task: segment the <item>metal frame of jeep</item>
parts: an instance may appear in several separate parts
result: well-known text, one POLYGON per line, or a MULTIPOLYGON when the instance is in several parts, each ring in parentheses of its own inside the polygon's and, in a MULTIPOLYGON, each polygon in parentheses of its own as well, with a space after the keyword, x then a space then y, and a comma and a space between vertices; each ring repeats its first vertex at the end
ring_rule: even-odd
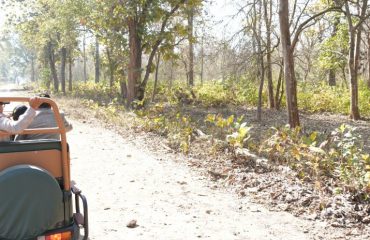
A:
MULTIPOLYGON (((50 104, 52 110, 53 110, 57 126, 52 128, 26 129, 18 134, 33 134, 56 133, 60 135, 60 140, 36 140, 18 141, 0 142, 0 177, 2 176, 1 173, 16 166, 21 166, 25 165, 42 169, 55 178, 59 185, 63 196, 63 203, 59 204, 65 208, 60 210, 64 212, 64 218, 56 225, 37 235, 25 239, 30 240, 47 240, 51 239, 72 240, 77 240, 80 236, 80 228, 84 229, 83 240, 88 239, 89 230, 88 225, 88 208, 86 198, 76 186, 71 186, 70 171, 70 163, 69 150, 66 138, 66 131, 57 104, 52 100, 48 98, 41 98, 44 103, 50 104), (74 202, 75 211, 73 214, 73 200, 74 202), (79 203, 82 203, 82 211, 79 203)), ((29 102, 30 98, 24 97, 0 97, 0 102, 29 102)), ((0 131, 0 137, 12 134, 0 131)), ((14 199, 14 205, 18 201, 14 199)), ((2 239, 1 233, 0 229, 0 239, 2 239)), ((2 204, 0 197, 0 205, 2 204)))

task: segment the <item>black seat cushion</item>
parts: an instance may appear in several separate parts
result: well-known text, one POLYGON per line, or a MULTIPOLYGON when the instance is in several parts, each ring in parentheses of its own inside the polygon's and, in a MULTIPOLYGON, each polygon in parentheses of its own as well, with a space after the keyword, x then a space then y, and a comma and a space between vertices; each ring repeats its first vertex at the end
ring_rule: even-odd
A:
MULTIPOLYGON (((60 141, 52 140, 25 140, 23 141, 18 141, 0 142, 0 153, 22 152, 30 151, 51 150, 55 149, 57 150, 61 150, 61 143, 60 141)), ((68 152, 68 147, 67 150, 68 152)))

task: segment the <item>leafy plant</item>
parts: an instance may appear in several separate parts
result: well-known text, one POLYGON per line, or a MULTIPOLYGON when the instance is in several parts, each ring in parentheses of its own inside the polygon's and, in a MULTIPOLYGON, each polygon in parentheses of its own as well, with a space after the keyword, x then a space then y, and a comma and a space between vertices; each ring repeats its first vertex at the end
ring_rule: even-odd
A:
POLYGON ((174 149, 180 149, 183 153, 188 153, 190 149, 191 143, 192 138, 191 138, 194 128, 192 119, 188 116, 182 114, 175 110, 171 109, 166 110, 162 104, 156 104, 149 108, 137 110, 136 113, 140 119, 139 123, 141 127, 144 131, 153 132, 161 135, 166 136, 169 141, 169 145, 174 149))
POLYGON ((336 182, 337 187, 335 192, 342 192, 349 191, 353 193, 359 191, 363 191, 370 195, 370 159, 369 154, 365 154, 361 147, 360 136, 355 131, 356 129, 347 125, 342 125, 333 131, 330 136, 325 137, 325 135, 315 132, 304 134, 299 128, 291 129, 287 126, 283 128, 275 129, 275 133, 263 143, 260 149, 261 153, 267 153, 270 159, 276 163, 281 164, 287 164, 293 169, 297 171, 297 176, 303 179, 310 179, 319 182, 325 182, 328 177, 336 182))
POLYGON ((368 186, 369 182, 368 175, 369 175, 367 170, 370 166, 369 154, 364 154, 361 148, 360 135, 356 134, 355 133, 356 128, 344 124, 332 132, 332 140, 334 149, 330 150, 330 157, 337 161, 337 167, 335 173, 335 175, 341 179, 347 186, 353 189, 361 189, 368 186))
POLYGON ((252 128, 252 127, 249 126, 248 127, 246 122, 242 122, 244 123, 235 123, 233 129, 234 127, 234 131, 233 133, 226 136, 226 140, 229 145, 230 148, 232 153, 233 153, 234 157, 236 157, 236 150, 239 148, 243 148, 245 144, 250 138, 251 137, 249 133, 252 128))
POLYGON ((235 158, 235 153, 237 148, 243 148, 245 144, 250 138, 250 131, 252 127, 248 126, 246 122, 242 122, 244 115, 236 119, 234 115, 231 115, 228 117, 223 118, 221 114, 208 114, 206 117, 205 122, 211 123, 213 126, 213 132, 212 136, 218 136, 219 139, 225 139, 227 144, 228 144, 229 148, 234 156, 235 158))

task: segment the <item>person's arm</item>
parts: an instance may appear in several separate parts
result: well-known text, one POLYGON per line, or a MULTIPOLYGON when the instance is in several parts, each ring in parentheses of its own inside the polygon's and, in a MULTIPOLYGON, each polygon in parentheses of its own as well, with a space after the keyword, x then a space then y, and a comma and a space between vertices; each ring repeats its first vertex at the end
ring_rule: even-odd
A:
POLYGON ((0 130, 6 131, 10 133, 16 134, 24 130, 32 121, 36 114, 35 109, 37 109, 40 105, 42 103, 41 99, 37 97, 34 97, 30 99, 29 104, 30 107, 27 110, 23 115, 22 114, 18 120, 19 121, 14 121, 8 118, 2 117, 0 120, 0 130))
POLYGON ((0 123, 0 129, 10 133, 16 134, 20 132, 26 128, 32 121, 35 116, 35 109, 34 109, 31 107, 27 109, 27 111, 22 115, 21 115, 18 121, 14 121, 8 118, 2 117, 0 123))

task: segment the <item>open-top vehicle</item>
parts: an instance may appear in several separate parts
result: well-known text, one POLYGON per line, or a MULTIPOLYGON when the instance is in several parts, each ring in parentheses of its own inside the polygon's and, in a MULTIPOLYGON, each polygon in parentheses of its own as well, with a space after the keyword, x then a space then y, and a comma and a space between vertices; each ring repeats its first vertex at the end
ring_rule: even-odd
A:
MULTIPOLYGON (((66 131, 56 103, 52 99, 42 98, 43 102, 50 104, 54 113, 57 126, 52 128, 34 129, 27 129, 19 134, 34 134, 55 133, 60 134, 60 140, 49 140, 45 139, 33 140, 0 142, 0 240, 67 240, 88 239, 88 221, 87 202, 80 190, 71 184, 69 148, 66 139, 66 131), (84 230, 80 237, 80 229, 84 230)), ((20 97, 0 97, 0 102, 28 102, 30 98, 20 97)), ((0 131, 0 136, 11 134, 0 131)))

